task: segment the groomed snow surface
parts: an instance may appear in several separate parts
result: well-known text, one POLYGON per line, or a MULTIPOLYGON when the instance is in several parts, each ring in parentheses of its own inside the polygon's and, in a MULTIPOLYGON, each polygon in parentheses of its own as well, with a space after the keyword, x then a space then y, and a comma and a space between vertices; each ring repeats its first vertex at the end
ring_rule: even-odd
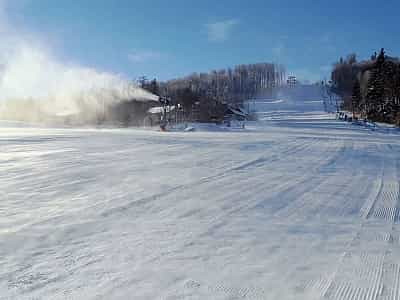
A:
POLYGON ((394 131, 372 130, 335 120, 333 115, 322 113, 321 102, 311 98, 298 107, 285 101, 260 100, 257 104, 260 121, 248 125, 247 129, 240 131, 161 132, 129 129, 57 129, 33 128, 8 122, 1 123, 0 137, 0 299, 271 299, 400 300, 400 208, 399 204, 400 156, 400 136, 394 131))

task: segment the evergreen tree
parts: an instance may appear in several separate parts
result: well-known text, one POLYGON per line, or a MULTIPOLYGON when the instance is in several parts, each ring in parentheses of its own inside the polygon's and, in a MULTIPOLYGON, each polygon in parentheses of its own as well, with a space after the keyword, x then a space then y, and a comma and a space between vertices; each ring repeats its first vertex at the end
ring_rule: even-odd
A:
POLYGON ((382 48, 380 53, 376 60, 375 64, 371 72, 370 77, 368 83, 365 107, 365 113, 368 118, 379 119, 379 114, 383 111, 384 101, 384 74, 385 52, 383 48, 382 48))
POLYGON ((378 55, 376 51, 369 61, 364 61, 356 63, 355 55, 349 55, 346 60, 342 59, 334 66, 332 73, 332 91, 342 97, 343 101, 343 108, 361 112, 364 116, 374 120, 378 120, 391 123, 396 123, 400 125, 400 59, 394 57, 386 56, 383 48, 378 55))
POLYGON ((395 81, 395 92, 394 90, 395 98, 395 106, 398 107, 400 106, 400 64, 398 64, 397 67, 395 81))
POLYGON ((400 126, 400 64, 398 64, 397 69, 395 83, 395 90, 394 95, 395 93, 394 102, 394 119, 393 121, 398 125, 396 126, 400 126))
POLYGON ((397 65, 394 61, 386 60, 383 67, 384 68, 383 72, 384 76, 384 109, 383 113, 384 121, 390 121, 394 120, 395 116, 396 104, 395 106, 396 100, 396 89, 397 65))

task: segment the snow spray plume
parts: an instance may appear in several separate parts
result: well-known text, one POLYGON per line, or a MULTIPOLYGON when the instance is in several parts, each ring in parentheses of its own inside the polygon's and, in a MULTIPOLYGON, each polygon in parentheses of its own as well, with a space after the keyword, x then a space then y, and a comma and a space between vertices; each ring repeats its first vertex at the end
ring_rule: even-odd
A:
MULTIPOLYGON (((94 69, 62 63, 53 56, 47 48, 32 40, 32 34, 26 35, 18 33, 2 20, 0 24, 0 39, 4 42, 0 47, 0 119, 6 119, 43 123, 55 121, 59 122, 72 116, 77 123, 85 123, 94 121, 99 112, 105 110, 109 107, 118 103, 134 99, 141 101, 158 100, 157 96, 153 95, 122 78, 121 76, 104 72, 100 72, 94 69)), ((0 16, 5 14, 0 8, 0 16)))

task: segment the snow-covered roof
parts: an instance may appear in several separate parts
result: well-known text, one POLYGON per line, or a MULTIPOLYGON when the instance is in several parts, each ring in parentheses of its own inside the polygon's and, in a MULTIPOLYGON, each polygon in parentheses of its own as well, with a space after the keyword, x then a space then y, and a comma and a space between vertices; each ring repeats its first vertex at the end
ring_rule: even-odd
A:
POLYGON ((240 108, 229 107, 228 110, 230 110, 233 114, 243 117, 247 117, 247 112, 246 112, 240 108))
MULTIPOLYGON (((164 108, 165 107, 160 106, 158 107, 154 107, 149 109, 148 112, 148 113, 153 114, 161 114, 163 112, 164 108)), ((166 112, 168 113, 173 111, 175 110, 175 106, 167 106, 166 108, 166 112)))

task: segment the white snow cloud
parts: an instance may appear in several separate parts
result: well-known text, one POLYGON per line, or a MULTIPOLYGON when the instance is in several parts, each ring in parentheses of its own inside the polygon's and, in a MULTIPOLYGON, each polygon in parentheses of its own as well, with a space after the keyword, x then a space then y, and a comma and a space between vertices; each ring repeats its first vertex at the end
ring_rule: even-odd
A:
POLYGON ((208 35, 208 39, 213 42, 219 42, 226 41, 230 36, 233 30, 239 23, 240 22, 236 19, 228 19, 230 20, 226 20, 213 23, 209 23, 205 25, 207 29, 208 35))
POLYGON ((121 75, 97 70, 96 68, 84 66, 74 63, 67 63, 59 59, 50 45, 41 34, 14 26, 11 19, 7 20, 8 14, 7 7, 8 1, 0 0, 0 118, 13 118, 19 115, 28 116, 29 112, 26 107, 28 102, 38 110, 45 111, 47 115, 56 115, 68 113, 87 113, 97 110, 100 105, 109 104, 134 98, 154 100, 155 96, 134 86, 121 75))

